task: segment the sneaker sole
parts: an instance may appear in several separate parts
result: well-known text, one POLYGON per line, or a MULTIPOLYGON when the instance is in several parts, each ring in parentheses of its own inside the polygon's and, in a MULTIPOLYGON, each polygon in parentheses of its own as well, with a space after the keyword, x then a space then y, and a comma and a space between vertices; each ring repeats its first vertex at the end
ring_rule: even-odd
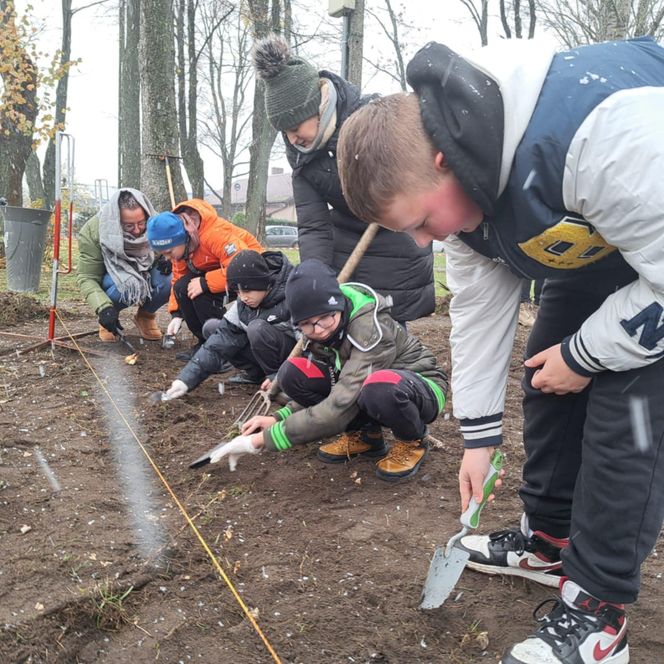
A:
POLYGON ((363 457, 372 459, 381 458, 387 455, 388 450, 386 446, 378 450, 368 450, 365 452, 342 456, 334 455, 329 455, 319 450, 317 454, 319 460, 325 463, 329 463, 336 464, 345 463, 354 458, 363 457))
MULTIPOLYGON (((629 653, 629 648, 627 644, 624 649, 608 658, 601 660, 601 664, 629 664, 630 660, 629 653)), ((523 660, 518 660, 508 654, 506 658, 501 659, 498 664, 519 664, 523 660)))
POLYGON ((469 560, 466 564, 467 568, 489 575, 496 576, 502 575, 505 576, 512 576, 525 578, 543 585, 554 588, 558 588, 560 584, 560 576, 550 573, 538 572, 512 567, 498 567, 474 562, 469 560))

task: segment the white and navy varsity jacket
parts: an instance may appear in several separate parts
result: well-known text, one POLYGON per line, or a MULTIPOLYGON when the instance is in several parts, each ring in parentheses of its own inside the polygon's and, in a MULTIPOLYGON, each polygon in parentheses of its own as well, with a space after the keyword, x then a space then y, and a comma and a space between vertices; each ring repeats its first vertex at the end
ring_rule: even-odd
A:
POLYGON ((605 370, 622 371, 650 364, 664 355, 664 60, 664 50, 649 38, 598 44, 558 53, 535 42, 507 42, 478 51, 470 60, 437 43, 425 46, 407 67, 409 80, 419 97, 424 125, 436 147, 442 151, 465 190, 482 208, 486 217, 478 230, 449 237, 446 243, 448 285, 452 291, 452 386, 455 416, 460 420, 466 448, 500 444, 502 437, 502 418, 510 357, 517 323, 521 278, 563 277, 571 271, 590 270, 624 261, 635 270, 639 278, 610 296, 563 345, 563 358, 574 371, 586 377, 605 370))

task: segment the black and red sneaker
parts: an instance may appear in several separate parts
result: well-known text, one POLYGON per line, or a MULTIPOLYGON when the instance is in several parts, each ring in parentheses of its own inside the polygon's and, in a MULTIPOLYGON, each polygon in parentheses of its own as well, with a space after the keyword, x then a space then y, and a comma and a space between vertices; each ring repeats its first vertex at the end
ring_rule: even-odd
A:
POLYGON ((623 605, 604 602, 590 595, 575 583, 563 577, 561 581, 561 598, 546 600, 535 609, 534 616, 541 624, 537 632, 511 648, 501 660, 501 664, 628 664, 630 659, 627 638, 627 621, 623 605), (553 603, 552 611, 542 617, 538 616, 540 609, 548 603, 553 603))
POLYGON ((540 531, 530 531, 527 518, 524 513, 521 522, 521 526, 485 535, 468 535, 460 539, 455 546, 469 553, 468 568, 484 573, 494 575, 500 574, 526 578, 550 587, 558 587, 562 573, 562 565, 560 557, 561 550, 568 545, 568 539, 555 538, 540 531))

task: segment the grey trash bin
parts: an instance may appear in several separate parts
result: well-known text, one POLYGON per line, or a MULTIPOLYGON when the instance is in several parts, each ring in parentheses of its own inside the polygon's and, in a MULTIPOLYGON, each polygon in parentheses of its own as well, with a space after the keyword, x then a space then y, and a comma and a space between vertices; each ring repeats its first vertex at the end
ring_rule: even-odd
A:
POLYGON ((4 242, 6 255, 7 277, 7 288, 12 291, 34 291, 38 290, 48 227, 52 212, 44 209, 38 209, 3 206, 0 210, 4 217, 4 242))

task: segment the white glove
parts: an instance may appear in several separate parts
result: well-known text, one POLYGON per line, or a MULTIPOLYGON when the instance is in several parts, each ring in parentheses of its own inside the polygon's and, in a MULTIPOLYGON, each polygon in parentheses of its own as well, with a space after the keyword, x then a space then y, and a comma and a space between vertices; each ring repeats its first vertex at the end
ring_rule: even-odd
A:
POLYGON ((162 397, 162 401, 166 401, 178 398, 184 395, 188 392, 188 388, 186 384, 182 381, 177 379, 172 382, 171 387, 167 391, 163 393, 162 397))
POLYGON ((241 435, 236 437, 229 442, 221 445, 214 449, 210 456, 210 463, 216 463, 226 456, 228 457, 230 471, 235 471, 239 458, 246 454, 257 454, 262 450, 259 448, 255 448, 251 441, 251 436, 245 436, 241 435))
POLYGON ((183 321, 183 318, 177 316, 172 318, 167 328, 166 334, 173 336, 177 335, 178 331, 179 331, 183 321))

